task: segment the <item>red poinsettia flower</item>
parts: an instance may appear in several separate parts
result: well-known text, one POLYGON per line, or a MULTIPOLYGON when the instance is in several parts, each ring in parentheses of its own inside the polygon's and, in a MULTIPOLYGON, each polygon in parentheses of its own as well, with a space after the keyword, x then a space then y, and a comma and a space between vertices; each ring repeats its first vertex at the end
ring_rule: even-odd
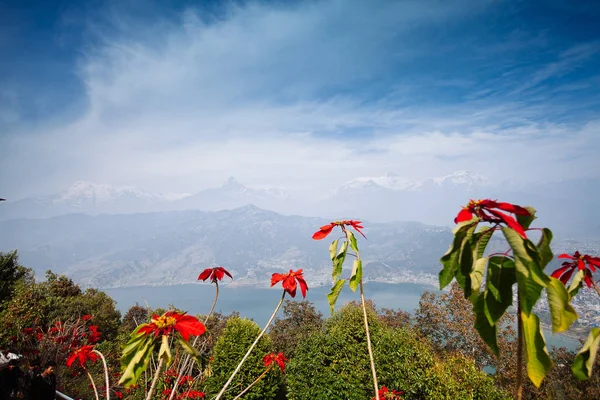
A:
POLYGON ((386 386, 382 386, 381 389, 379 389, 377 398, 374 397, 372 400, 390 400, 388 399, 397 400, 401 400, 400 396, 402 393, 402 391, 391 390, 391 392, 386 386))
POLYGON ((289 360, 284 356, 284 353, 280 352, 278 354, 272 353, 267 354, 263 359, 263 360, 265 367, 269 367, 273 362, 277 363, 277 364, 283 373, 285 368, 285 362, 289 360))
POLYGON ((88 314, 84 315, 83 316, 82 318, 84 322, 85 321, 92 319, 94 317, 91 315, 86 315, 88 314))
POLYGON ((169 335, 174 330, 180 333, 184 340, 187 341, 190 335, 198 336, 203 334, 205 331, 205 326, 194 316, 178 313, 174 311, 169 311, 161 316, 153 315, 151 323, 142 325, 142 326, 138 331, 138 333, 148 335, 153 334, 157 337, 160 335, 169 335))
POLYGON ((97 354, 93 352, 93 346, 89 345, 85 345, 77 349, 71 353, 67 360, 66 365, 71 368, 75 361, 79 361, 80 366, 84 369, 87 362, 88 361, 96 362, 98 358, 97 354))
POLYGON ((190 390, 191 391, 186 391, 180 394, 177 398, 178 399, 204 399, 205 397, 205 393, 200 391, 190 390))
POLYGON ((500 210, 517 215, 526 216, 532 215, 528 210, 520 206, 508 203, 487 199, 483 200, 471 200, 458 214, 454 221, 456 223, 470 221, 475 215, 483 221, 494 223, 503 223, 517 232, 523 237, 526 238, 525 232, 522 226, 511 216, 499 211, 500 210))
POLYGON ((581 255, 577 250, 573 255, 565 254, 558 255, 558 258, 572 260, 563 262, 561 267, 554 271, 551 276, 560 280, 564 284, 566 285, 576 269, 585 271, 584 280, 587 286, 590 287, 593 285, 592 272, 596 272, 596 268, 600 268, 600 257, 594 257, 587 255, 581 255))
POLYGON ((312 238, 316 240, 321 240, 328 236, 336 226, 340 226, 344 229, 346 226, 350 226, 356 230, 359 233, 366 239, 366 237, 361 230, 364 228, 361 221, 349 220, 343 220, 341 221, 335 221, 321 227, 320 227, 318 231, 313 234, 312 238))
POLYGON ((199 280, 205 281, 210 278, 211 282, 216 282, 222 280, 224 277, 226 275, 233 279, 231 274, 224 268, 219 266, 219 267, 205 269, 199 276, 198 279, 199 280))
POLYGON ((303 277, 303 271, 304 270, 300 269, 294 272, 290 268, 290 272, 288 274, 284 274, 274 273, 271 279, 271 286, 273 286, 277 283, 283 281, 282 284, 284 290, 289 293, 292 298, 294 298, 296 294, 297 284, 299 285, 302 293, 303 298, 305 298, 308 287, 306 282, 303 277))
POLYGON ((88 342, 92 344, 96 343, 100 340, 101 334, 98 330, 98 326, 94 325, 92 325, 88 327, 88 328, 90 332, 88 335, 88 342))

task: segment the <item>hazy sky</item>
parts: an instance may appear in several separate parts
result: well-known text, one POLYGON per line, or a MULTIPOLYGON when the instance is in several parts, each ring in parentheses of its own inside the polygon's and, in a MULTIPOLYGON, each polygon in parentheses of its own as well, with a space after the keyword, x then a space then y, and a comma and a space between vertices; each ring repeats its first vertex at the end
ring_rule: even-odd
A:
POLYGON ((528 1, 417 0, 413 1, 162 1, 39 1, 11 0, 0 3, 0 191, 4 198, 59 191, 77 180, 136 185, 147 190, 193 192, 219 183, 232 174, 245 184, 281 186, 293 190, 324 190, 359 176, 375 176, 391 171, 415 179, 444 175, 465 168, 499 182, 505 179, 528 181, 600 176, 597 162, 600 132, 600 2, 594 0, 571 2, 566 0, 528 1))

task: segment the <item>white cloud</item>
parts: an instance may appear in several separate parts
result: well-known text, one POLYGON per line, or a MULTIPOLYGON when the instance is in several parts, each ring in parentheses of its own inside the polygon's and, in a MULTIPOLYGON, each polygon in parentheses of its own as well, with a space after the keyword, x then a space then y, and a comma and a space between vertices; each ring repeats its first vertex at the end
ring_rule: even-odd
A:
MULTIPOLYGON (((85 85, 89 109, 77 120, 57 126, 42 126, 39 130, 2 140, 9 150, 0 175, 20 195, 56 190, 78 179, 140 186, 151 190, 194 191, 218 183, 231 174, 247 184, 284 186, 291 190, 317 191, 360 176, 376 176, 390 170, 415 179, 443 175, 458 169, 471 169, 496 181, 504 179, 529 180, 594 174, 593 159, 577 155, 600 145, 599 122, 560 124, 547 121, 543 105, 512 101, 460 100, 451 105, 418 101, 395 103, 388 95, 384 77, 392 72, 408 85, 412 77, 402 77, 402 65, 415 69, 418 61, 436 48, 415 42, 423 30, 444 20, 468 18, 480 10, 469 9, 463 1, 438 3, 436 8, 420 2, 384 3, 374 8, 367 2, 357 2, 350 8, 346 2, 332 1, 289 7, 248 6, 231 8, 219 22, 209 21, 198 11, 186 10, 178 24, 166 23, 143 27, 142 33, 133 33, 139 26, 121 16, 115 23, 120 29, 109 34, 95 26, 103 39, 80 60, 80 75, 85 85), (375 93, 369 92, 373 82, 384 86, 375 93)), ((469 81, 455 80, 463 86, 469 81)))

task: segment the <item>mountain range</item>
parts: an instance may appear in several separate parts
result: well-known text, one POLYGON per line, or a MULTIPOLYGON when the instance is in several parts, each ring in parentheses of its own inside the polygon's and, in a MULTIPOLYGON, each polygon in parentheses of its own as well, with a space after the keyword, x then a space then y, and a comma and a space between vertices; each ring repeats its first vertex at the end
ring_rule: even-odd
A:
POLYGON ((0 220, 19 218, 46 218, 73 213, 82 213, 90 215, 109 214, 126 214, 182 210, 218 211, 232 209, 251 204, 261 208, 281 213, 337 219, 346 217, 366 219, 377 222, 396 221, 415 221, 434 225, 451 226, 458 210, 472 198, 491 198, 535 207, 538 211, 539 224, 571 237, 582 238, 600 236, 600 222, 593 189, 599 187, 600 179, 519 185, 509 182, 494 186, 484 176, 468 171, 457 171, 446 176, 417 181, 404 178, 398 174, 388 173, 378 177, 360 177, 344 183, 326 195, 309 200, 294 197, 285 190, 276 188, 267 189, 247 187, 231 176, 220 187, 208 188, 195 193, 152 193, 130 186, 121 187, 87 182, 77 182, 63 192, 3 202, 0 208, 0 220))
MULTIPOLYGON (((268 285, 271 273, 303 268, 310 285, 329 285, 331 280, 331 264, 328 247, 335 234, 323 241, 311 240, 312 233, 330 221, 320 218, 283 215, 251 206, 245 206, 236 209, 211 212, 193 210, 113 215, 99 215, 71 214, 43 219, 15 219, 0 221, 0 248, 4 250, 19 249, 21 264, 34 269, 39 279, 48 268, 57 273, 66 274, 81 285, 104 288, 122 286, 151 285, 164 285, 195 282, 199 273, 205 268, 221 265, 233 272, 237 285, 268 285)), ((367 241, 358 235, 366 279, 387 282, 409 282, 434 283, 440 268, 439 258, 445 253, 453 237, 450 228, 411 222, 376 223, 364 221, 367 241)), ((600 250, 600 241, 581 242, 557 239, 554 243, 554 252, 571 252, 576 249, 593 254, 600 250)), ((506 250, 502 241, 491 241, 490 251, 506 250)))

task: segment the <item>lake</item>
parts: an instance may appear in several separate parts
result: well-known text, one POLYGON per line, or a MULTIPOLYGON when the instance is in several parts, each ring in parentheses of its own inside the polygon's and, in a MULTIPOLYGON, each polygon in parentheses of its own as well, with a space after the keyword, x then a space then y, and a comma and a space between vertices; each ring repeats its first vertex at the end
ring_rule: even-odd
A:
MULTIPOLYGON (((117 302, 117 308, 124 314, 133 304, 147 305, 152 308, 167 308, 171 304, 194 315, 208 313, 214 299, 214 284, 196 283, 167 286, 144 286, 102 289, 117 302)), ((214 311, 227 315, 234 311, 238 311, 242 317, 251 318, 262 326, 267 322, 279 300, 282 292, 281 286, 274 288, 267 288, 221 285, 219 299, 214 311)), ((369 282, 364 285, 366 299, 372 299, 378 308, 400 309, 412 313, 417 308, 422 292, 426 290, 439 293, 435 287, 421 284, 409 283, 392 283, 369 282)), ((326 317, 330 315, 329 306, 326 296, 329 292, 330 287, 314 287, 309 289, 306 299, 314 304, 317 309, 326 317)), ((573 350, 580 347, 579 341, 561 334, 553 335, 550 330, 543 329, 548 346, 564 346, 573 350)), ((358 290, 354 293, 346 286, 340 295, 335 309, 338 309, 347 302, 360 299, 358 290)), ((292 299, 286 295, 287 300, 303 300, 299 288, 296 297, 292 299)), ((280 310, 277 316, 282 317, 284 311, 280 310)))

